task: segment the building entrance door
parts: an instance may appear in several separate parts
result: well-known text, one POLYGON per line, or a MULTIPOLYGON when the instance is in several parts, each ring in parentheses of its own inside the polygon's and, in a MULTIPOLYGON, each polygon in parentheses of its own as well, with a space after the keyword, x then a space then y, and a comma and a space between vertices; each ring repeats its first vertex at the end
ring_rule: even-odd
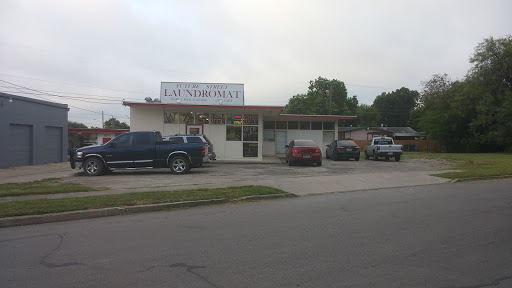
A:
POLYGON ((287 141, 287 132, 285 131, 276 131, 276 138, 275 143, 276 147, 275 148, 275 153, 278 154, 285 154, 286 152, 286 150, 285 145, 288 144, 287 141))

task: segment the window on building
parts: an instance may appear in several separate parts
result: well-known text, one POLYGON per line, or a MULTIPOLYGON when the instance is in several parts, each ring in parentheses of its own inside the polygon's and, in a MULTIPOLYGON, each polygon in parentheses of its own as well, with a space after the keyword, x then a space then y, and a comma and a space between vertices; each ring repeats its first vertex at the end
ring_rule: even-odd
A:
POLYGON ((215 124, 225 124, 225 115, 221 113, 211 113, 210 123, 215 124))
POLYGON ((183 112, 179 114, 180 120, 179 124, 194 124, 194 113, 192 112, 183 112))
POLYGON ((229 141, 241 141, 242 139, 242 127, 240 126, 228 126, 230 125, 226 126, 226 140, 229 141))
POLYGON ((276 129, 287 129, 287 122, 285 121, 276 121, 276 129))
POLYGON ((196 114, 196 124, 209 124, 209 113, 199 112, 197 113, 196 114))
POLYGON ((244 143, 243 146, 243 157, 258 157, 258 143, 244 143))
POLYGON ((264 121, 264 129, 275 129, 276 121, 264 121))
POLYGON ((323 122, 323 130, 334 130, 334 126, 335 128, 334 122, 323 122))
POLYGON ((299 122, 297 121, 288 121, 288 129, 291 130, 297 130, 298 128, 299 122))
POLYGON ((300 124, 300 130, 310 130, 311 122, 307 121, 301 121, 300 124))
POLYGON ((241 114, 227 114, 226 117, 226 124, 231 125, 242 125, 243 115, 241 114))
POLYGON ((243 125, 258 125, 258 114, 244 114, 243 117, 243 125))
POLYGON ((311 130, 322 130, 322 122, 311 122, 311 130))
POLYGON ((244 126, 243 129, 243 141, 253 141, 257 142, 258 140, 258 126, 244 126))

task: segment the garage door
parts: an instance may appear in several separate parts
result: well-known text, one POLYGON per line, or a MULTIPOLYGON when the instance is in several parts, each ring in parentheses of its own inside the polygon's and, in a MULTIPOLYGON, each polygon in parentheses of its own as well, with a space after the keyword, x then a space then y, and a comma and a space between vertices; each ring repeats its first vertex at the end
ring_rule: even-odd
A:
POLYGON ((9 127, 9 136, 8 141, 10 141, 8 151, 9 149, 8 157, 9 161, 8 166, 10 167, 30 165, 32 164, 32 147, 33 143, 32 132, 32 125, 24 125, 10 124, 9 127))
POLYGON ((46 126, 45 129, 45 137, 43 141, 45 149, 44 159, 42 159, 43 163, 62 162, 62 152, 63 154, 62 145, 62 127, 56 127, 46 126))

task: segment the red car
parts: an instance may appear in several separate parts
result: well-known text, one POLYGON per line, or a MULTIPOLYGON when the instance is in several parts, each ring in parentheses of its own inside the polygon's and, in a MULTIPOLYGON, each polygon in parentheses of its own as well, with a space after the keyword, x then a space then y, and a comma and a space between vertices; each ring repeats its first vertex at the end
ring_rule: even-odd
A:
POLYGON ((321 150, 317 144, 311 140, 293 140, 286 147, 286 162, 290 167, 296 163, 315 163, 319 166, 323 165, 322 164, 322 155, 321 150))

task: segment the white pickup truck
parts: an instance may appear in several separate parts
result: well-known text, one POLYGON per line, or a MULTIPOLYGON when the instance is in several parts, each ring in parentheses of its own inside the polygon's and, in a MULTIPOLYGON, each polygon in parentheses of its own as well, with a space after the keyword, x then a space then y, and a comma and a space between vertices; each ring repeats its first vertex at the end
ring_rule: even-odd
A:
POLYGON ((400 158, 403 152, 403 145, 395 145, 393 139, 390 137, 375 137, 366 145, 365 152, 365 159, 369 159, 371 156, 376 161, 380 157, 385 157, 386 160, 389 160, 389 158, 394 157, 396 161, 400 161, 400 158))

